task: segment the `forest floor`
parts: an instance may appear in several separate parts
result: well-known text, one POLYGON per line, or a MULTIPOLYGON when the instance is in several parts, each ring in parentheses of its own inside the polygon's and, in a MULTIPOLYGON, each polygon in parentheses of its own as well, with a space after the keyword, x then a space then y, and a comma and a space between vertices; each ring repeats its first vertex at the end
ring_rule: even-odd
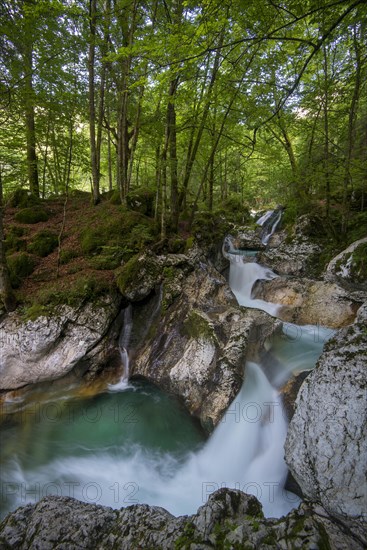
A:
MULTIPOLYGON (((23 223, 16 219, 22 208, 7 206, 4 210, 5 243, 10 271, 12 258, 31 257, 34 264, 33 272, 24 276, 21 275, 22 265, 15 265, 19 272, 12 275, 18 276, 16 294, 19 302, 29 304, 37 302, 45 304, 49 301, 56 303, 59 295, 60 303, 68 292, 83 291, 82 286, 97 282, 99 287, 114 286, 114 270, 123 260, 119 258, 110 258, 111 262, 104 261, 103 266, 96 264, 95 259, 103 254, 104 250, 111 242, 120 244, 128 240, 130 229, 127 225, 125 233, 121 223, 124 215, 121 206, 113 204, 108 200, 104 200, 96 206, 92 206, 89 194, 79 193, 65 201, 65 197, 54 198, 42 202, 40 207, 47 212, 48 220, 34 223, 23 223), (53 250, 46 254, 34 253, 33 246, 39 235, 53 235, 54 243, 53 250), (61 233, 60 251, 56 241, 61 233)), ((154 220, 138 214, 152 230, 150 238, 154 239, 154 220)), ((134 254, 140 246, 137 242, 135 247, 130 247, 129 251, 134 254)), ((109 260, 105 253, 103 258, 109 260)))

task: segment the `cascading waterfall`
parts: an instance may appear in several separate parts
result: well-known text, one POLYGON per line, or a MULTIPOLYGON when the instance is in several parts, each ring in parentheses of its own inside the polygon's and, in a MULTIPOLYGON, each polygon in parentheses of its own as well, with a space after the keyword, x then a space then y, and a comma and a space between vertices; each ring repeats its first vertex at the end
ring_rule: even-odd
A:
MULTIPOLYGON (((283 489, 287 471, 283 457, 287 423, 277 389, 294 372, 312 368, 322 350, 323 343, 332 332, 314 327, 301 327, 285 323, 283 334, 274 338, 261 364, 247 362, 245 369, 245 381, 238 395, 209 439, 205 441, 199 428, 176 401, 146 383, 127 384, 126 378, 105 392, 93 397, 76 400, 74 396, 63 395, 58 397, 48 393, 44 405, 44 412, 35 410, 33 402, 29 406, 21 405, 3 427, 2 439, 4 444, 0 450, 2 483, 6 488, 1 504, 3 513, 49 494, 65 495, 118 508, 136 503, 144 503, 161 506, 177 515, 194 513, 206 500, 210 493, 223 486, 237 488, 256 495, 263 504, 265 515, 275 517, 283 515, 298 504, 299 498, 283 489), (22 415, 19 423, 15 415, 22 415)), ((252 298, 252 286, 257 279, 270 279, 275 276, 271 271, 257 264, 248 262, 227 248, 227 256, 230 260, 230 284, 240 304, 265 309, 275 316, 278 306, 252 298)), ((131 337, 132 309, 126 308, 119 343, 126 376, 128 372, 127 351, 131 337)))
POLYGON ((267 211, 256 223, 262 227, 261 238, 262 243, 266 245, 269 241, 271 236, 273 235, 277 228, 281 220, 283 212, 283 208, 279 208, 272 210, 267 211))

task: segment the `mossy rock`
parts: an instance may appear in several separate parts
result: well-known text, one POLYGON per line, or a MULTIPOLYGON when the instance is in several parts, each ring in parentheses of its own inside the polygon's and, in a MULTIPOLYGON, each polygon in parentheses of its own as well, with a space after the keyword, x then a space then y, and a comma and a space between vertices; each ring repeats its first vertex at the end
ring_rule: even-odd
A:
POLYGON ((155 191, 148 188, 143 187, 131 191, 127 194, 126 199, 127 206, 132 210, 136 211, 148 216, 152 216, 154 211, 154 203, 156 194, 155 191))
POLYGON ((140 301, 147 297, 162 279, 162 267, 159 263, 155 255, 146 253, 148 254, 136 255, 129 260, 124 266, 115 271, 116 284, 122 295, 132 301, 140 301))
POLYGON ((35 207, 33 208, 25 208, 16 213, 15 220, 20 223, 29 224, 34 224, 47 221, 49 217, 48 213, 41 207, 35 207))
POLYGON ((37 261, 34 256, 33 256, 23 252, 11 255, 7 257, 7 261, 11 283, 14 288, 18 288, 23 280, 31 274, 34 270, 37 264, 37 261))
POLYGON ((9 253, 10 252, 26 251, 26 241, 21 238, 25 233, 25 228, 13 225, 9 229, 6 234, 4 242, 5 251, 9 253))
POLYGON ((41 257, 45 257, 51 253, 58 245, 58 235, 48 230, 42 230, 42 231, 37 232, 28 248, 30 252, 37 255, 41 257))
POLYGON ((16 189, 10 196, 7 202, 7 204, 11 207, 25 208, 35 206, 41 204, 41 199, 29 191, 25 189, 16 189))

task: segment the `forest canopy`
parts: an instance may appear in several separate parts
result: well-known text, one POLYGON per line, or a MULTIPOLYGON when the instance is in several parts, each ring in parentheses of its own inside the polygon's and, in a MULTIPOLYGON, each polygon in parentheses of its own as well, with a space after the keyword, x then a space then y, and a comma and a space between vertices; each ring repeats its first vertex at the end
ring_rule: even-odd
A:
POLYGON ((154 197, 154 213, 164 237, 167 227, 176 230, 181 219, 192 220, 196 212, 232 208, 261 208, 272 204, 283 203, 295 214, 319 206, 327 219, 337 215, 342 233, 347 230, 352 210, 363 211, 366 206, 367 126, 366 64, 367 7, 365 0, 286 0, 223 0, 152 0, 1 0, 0 51, 1 77, 0 175, 5 198, 22 188, 44 199, 77 189, 91 192, 94 205, 106 194, 124 205, 132 192, 154 197))

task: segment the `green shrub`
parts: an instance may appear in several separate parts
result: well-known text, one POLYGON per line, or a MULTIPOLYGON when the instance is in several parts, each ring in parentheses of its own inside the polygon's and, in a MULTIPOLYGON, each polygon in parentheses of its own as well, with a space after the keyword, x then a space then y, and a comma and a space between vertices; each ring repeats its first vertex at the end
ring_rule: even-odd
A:
POLYGON ((28 254, 22 252, 8 256, 7 261, 9 272, 11 284, 15 288, 19 287, 23 279, 24 279, 32 273, 37 263, 36 259, 32 256, 28 254))
POLYGON ((127 194, 126 199, 127 206, 132 210, 136 211, 148 216, 153 216, 155 197, 155 191, 148 188, 142 187, 131 191, 127 194))
POLYGON ((15 220, 20 223, 29 224, 33 224, 46 221, 50 218, 47 213, 43 208, 39 207, 35 207, 33 208, 26 208, 17 212, 15 216, 15 220))
POLYGON ((37 233, 28 248, 30 252, 42 257, 49 255, 58 245, 58 235, 48 230, 42 230, 37 233))

